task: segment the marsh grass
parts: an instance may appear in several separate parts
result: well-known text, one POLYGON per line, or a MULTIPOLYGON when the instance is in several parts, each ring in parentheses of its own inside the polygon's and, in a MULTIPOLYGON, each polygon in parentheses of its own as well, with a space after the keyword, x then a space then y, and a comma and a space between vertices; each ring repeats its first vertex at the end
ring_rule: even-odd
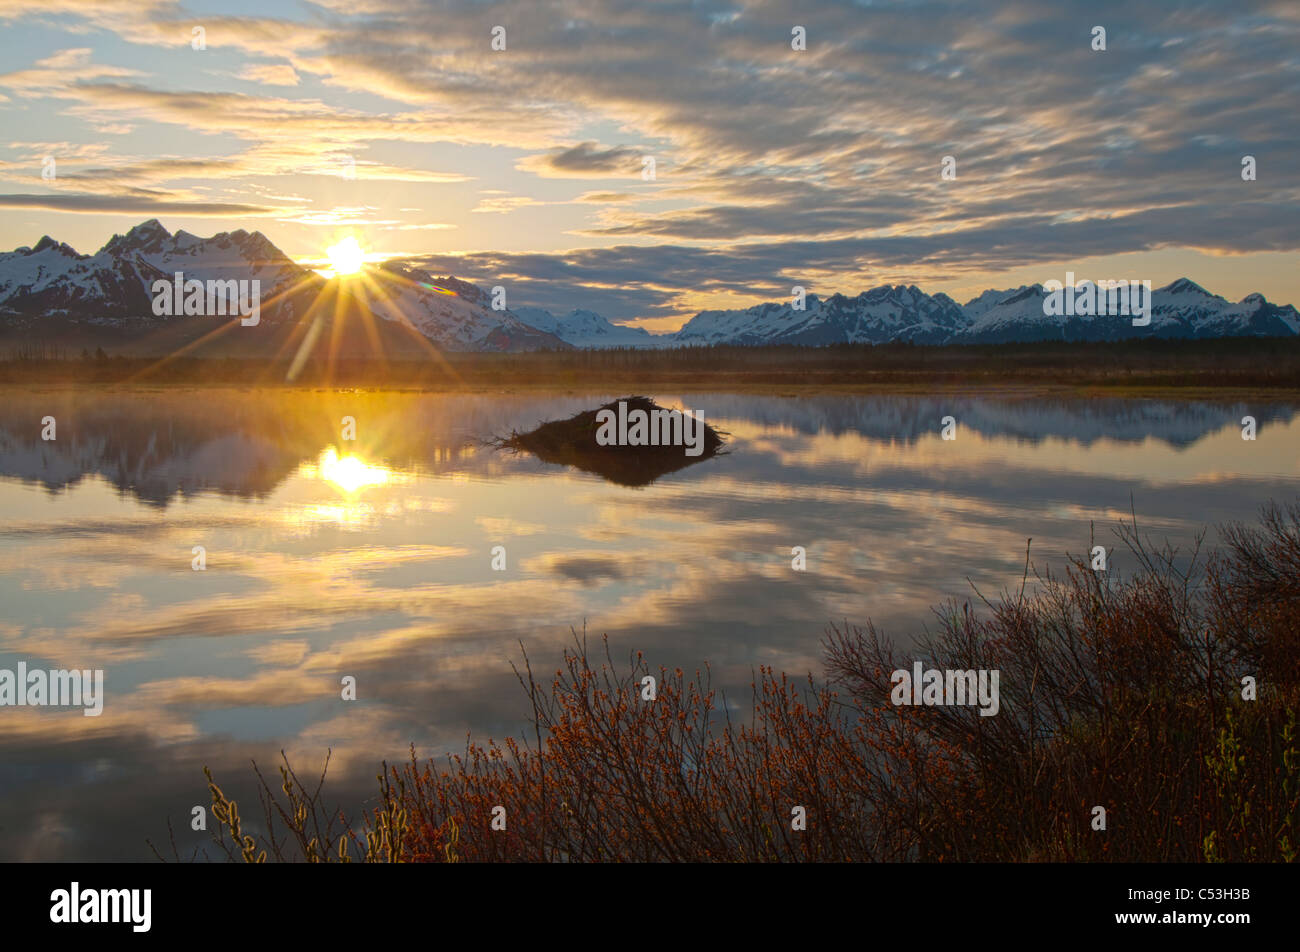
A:
POLYGON ((263 805, 265 823, 288 832, 259 840, 231 826, 236 810, 209 782, 230 859, 284 858, 292 850, 318 860, 603 862, 608 861, 1142 861, 1179 862, 1294 861, 1300 849, 1300 745, 1295 714, 1300 682, 1300 505, 1270 506, 1258 526, 1228 526, 1214 555, 1153 545, 1130 523, 1120 534, 1140 566, 1130 578, 1095 572, 1077 558, 1059 575, 1034 573, 1027 549, 1025 578, 1017 590, 939 607, 936 625, 903 653, 875 626, 831 625, 825 643, 827 678, 792 678, 764 666, 754 677, 752 714, 741 722, 711 684, 709 671, 651 670, 639 652, 619 666, 603 638, 599 652, 578 633, 553 678, 538 679, 525 652, 518 676, 531 706, 531 736, 469 745, 444 763, 411 761, 380 775, 380 801, 359 832, 320 832, 309 816, 319 810, 319 786, 310 796, 284 764, 283 805, 263 805), (896 707, 889 701, 890 673, 919 659, 936 668, 1000 670, 1000 712, 983 718, 975 707, 896 707), (642 701, 639 682, 647 673, 657 676, 657 700, 642 701), (791 829, 794 806, 806 808, 807 830, 791 829), (1243 700, 1243 677, 1256 678, 1258 699, 1243 700), (490 826, 497 805, 506 809, 506 829, 490 826), (1106 809, 1106 830, 1092 828, 1096 806, 1106 809))
MULTIPOLYGON (((377 387, 445 391, 539 387, 628 392, 759 389, 810 392, 881 390, 921 393, 1014 385, 1052 389, 1075 388, 1115 392, 1141 392, 1152 389, 1214 393, 1229 389, 1263 390, 1272 395, 1300 389, 1300 338, 1132 339, 1110 343, 1065 341, 987 345, 929 346, 909 344, 752 347, 726 345, 648 350, 614 349, 512 353, 446 352, 441 359, 312 359, 288 382, 289 359, 269 359, 279 348, 262 343, 240 357, 215 353, 204 356, 178 345, 145 356, 118 339, 80 339, 65 327, 54 344, 25 340, 0 340, 0 384, 136 384, 377 387), (91 359, 88 353, 103 344, 111 350, 105 358, 91 359), (85 359, 73 356, 82 346, 88 349, 85 359)), ((367 353, 366 341, 357 341, 358 349, 340 348, 340 354, 367 353)))

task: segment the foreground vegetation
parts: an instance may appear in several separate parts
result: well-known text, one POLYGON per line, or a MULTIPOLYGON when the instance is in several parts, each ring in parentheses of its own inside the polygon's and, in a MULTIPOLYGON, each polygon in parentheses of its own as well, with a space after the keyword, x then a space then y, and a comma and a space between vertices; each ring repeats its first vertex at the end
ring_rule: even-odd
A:
POLYGON ((0 364, 0 384, 135 384, 383 387, 431 390, 494 389, 529 386, 607 388, 623 392, 669 386, 685 390, 759 388, 834 390, 877 389, 930 392, 936 389, 1015 385, 1039 387, 1220 390, 1226 388, 1300 390, 1300 338, 1236 338, 1205 340, 1138 340, 1109 343, 1033 343, 942 347, 902 344, 811 347, 697 347, 662 350, 615 350, 517 353, 447 353, 420 360, 351 360, 344 349, 336 359, 312 358, 290 377, 290 358, 122 356, 86 350, 79 354, 45 344, 11 348, 0 364))
POLYGON ((550 682, 538 682, 525 656, 520 678, 532 710, 531 738, 471 746, 445 763, 410 762, 381 773, 379 806, 355 829, 284 766, 279 792, 263 781, 262 834, 246 833, 234 805, 209 776, 219 847, 229 858, 396 861, 1294 861, 1300 853, 1300 745, 1295 714, 1300 683, 1300 510, 1300 505, 1266 508, 1257 527, 1229 526, 1211 557, 1151 546, 1131 524, 1120 533, 1141 567, 1131 578, 1114 579, 1078 559, 1062 577, 1046 576, 985 602, 943 606, 937 629, 903 652, 873 626, 829 628, 824 682, 761 669, 754 684, 753 714, 743 723, 731 719, 705 672, 651 671, 639 653, 621 671, 606 648, 598 660, 580 638, 550 682), (916 660, 935 668, 1000 670, 1001 702, 997 716, 981 717, 975 707, 896 707, 889 701, 890 673, 916 660), (791 829, 794 806, 806 808, 807 830, 791 829), (643 700, 643 677, 657 677, 657 699, 643 700), (505 830, 492 828, 497 807, 504 807, 505 830), (1095 807, 1105 807, 1106 829, 1097 829, 1095 807), (1254 678, 1255 700, 1242 682, 1254 678))

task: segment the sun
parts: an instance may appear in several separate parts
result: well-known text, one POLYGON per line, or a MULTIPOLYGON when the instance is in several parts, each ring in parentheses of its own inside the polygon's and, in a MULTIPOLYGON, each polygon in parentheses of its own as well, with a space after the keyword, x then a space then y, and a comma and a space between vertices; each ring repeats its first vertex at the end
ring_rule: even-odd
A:
POLYGON ((353 275, 361 272, 364 261, 364 252, 355 237, 348 236, 327 249, 326 254, 330 264, 330 276, 335 277, 353 275))

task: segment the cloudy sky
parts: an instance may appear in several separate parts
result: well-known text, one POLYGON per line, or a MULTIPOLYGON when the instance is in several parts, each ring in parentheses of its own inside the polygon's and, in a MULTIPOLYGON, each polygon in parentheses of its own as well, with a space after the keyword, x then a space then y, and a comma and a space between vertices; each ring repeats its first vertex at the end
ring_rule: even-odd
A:
POLYGON ((741 306, 787 295, 795 283, 822 294, 901 282, 967 299, 983 289, 1065 278, 1193 279, 1234 301, 1253 291, 1300 306, 1300 4, 1293 0, 990 3, 821 0, 522 0, 518 2, 379 0, 0 0, 0 249, 29 245, 47 233, 86 252, 148 217, 202 236, 238 228, 260 230, 289 255, 310 265, 347 233, 376 257, 411 256, 441 273, 509 287, 511 305, 594 308, 612 319, 670 330, 703 307, 741 306), (1244 155, 1256 157, 1257 181, 1242 181, 1244 155), (1093 27, 1106 28, 1106 51, 1094 51, 1093 27), (956 159, 956 179, 940 177, 945 155, 956 159), (793 28, 804 27, 807 49, 791 49, 793 28), (493 28, 504 27, 505 50, 493 50, 493 28))

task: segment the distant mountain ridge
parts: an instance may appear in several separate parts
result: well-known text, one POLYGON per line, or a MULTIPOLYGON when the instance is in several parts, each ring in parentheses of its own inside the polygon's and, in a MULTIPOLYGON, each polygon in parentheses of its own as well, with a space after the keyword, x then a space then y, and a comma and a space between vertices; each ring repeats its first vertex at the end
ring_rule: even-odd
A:
POLYGON ((950 343, 996 343, 1045 340, 1102 341, 1141 337, 1197 339, 1233 336, 1295 337, 1300 331, 1300 315, 1294 306, 1272 305, 1260 294, 1250 294, 1237 304, 1211 293, 1188 279, 1181 278, 1164 287, 1153 289, 1149 327, 1134 327, 1129 315, 1046 315, 1044 305, 1047 292, 1037 284, 1001 292, 986 292, 968 303, 964 311, 970 322, 950 343))
POLYGON ((1174 338, 1209 338, 1233 336, 1295 336, 1300 333, 1300 314, 1293 305, 1277 306, 1255 293, 1234 304, 1184 278, 1152 291, 1150 325, 1136 328, 1131 315, 1051 315, 1044 306, 1048 292, 1038 284, 1011 289, 986 291, 960 306, 945 294, 927 295, 914 286, 881 286, 851 298, 838 294, 822 299, 809 294, 803 311, 795 310, 791 302, 761 304, 744 310, 703 311, 673 335, 678 343, 759 345, 766 344, 888 343, 895 341, 947 345, 1051 341, 1107 341, 1147 337, 1174 338))
POLYGON ((676 342, 671 335, 653 335, 644 329, 615 324, 591 310, 576 309, 563 316, 556 317, 546 310, 534 307, 517 307, 513 311, 518 318, 538 329, 551 333, 575 347, 584 348, 619 347, 657 347, 674 346, 676 342))
MULTIPOLYGON (((376 338, 387 355, 420 353, 419 339, 447 350, 508 350, 569 349, 570 344, 520 321, 508 310, 493 311, 489 295, 476 286, 451 277, 441 278, 394 260, 367 271, 369 279, 354 286, 330 281, 291 260, 259 232, 236 231, 202 239, 181 230, 172 235, 155 218, 113 237, 95 255, 84 255, 46 236, 34 246, 0 254, 0 331, 17 328, 38 335, 44 322, 57 321, 59 328, 93 326, 137 334, 144 328, 183 331, 194 324, 193 316, 155 317, 152 305, 152 282, 182 273, 187 281, 259 279, 263 322, 293 337, 293 326, 309 320, 319 330, 355 313, 362 318, 349 330, 365 348, 376 338)), ((256 340, 252 332, 226 336, 235 341, 256 340)))
POLYGON ((1140 338, 1294 337, 1300 334, 1300 313, 1291 305, 1274 305, 1257 293, 1233 303, 1184 277, 1152 292, 1150 326, 1135 327, 1128 315, 1052 315, 1043 306, 1048 292, 1039 284, 983 292, 962 306, 944 293, 928 294, 914 285, 883 285, 852 296, 808 294, 798 310, 791 301, 769 302, 742 309, 700 311, 678 331, 662 335, 612 322, 591 310, 576 309, 560 317, 538 307, 493 310, 490 293, 456 277, 438 277, 396 258, 366 271, 369 280, 353 286, 331 282, 292 261, 259 232, 224 232, 205 239, 179 230, 173 235, 154 218, 110 239, 95 255, 84 255, 46 235, 34 246, 0 254, 0 331, 38 336, 45 325, 93 327, 102 334, 191 319, 153 317, 150 291, 153 281, 182 271, 187 279, 259 279, 265 322, 287 328, 308 320, 328 323, 358 311, 371 332, 378 328, 387 352, 419 352, 421 340, 445 350, 502 351, 619 347, 648 348, 719 345, 761 346, 907 342, 929 345, 989 344, 1038 341, 1102 341, 1140 338), (319 317, 315 301, 334 293, 332 315, 319 317))
POLYGON ((679 344, 806 345, 816 346, 837 343, 908 341, 919 344, 944 344, 963 331, 969 322, 959 305, 945 294, 927 295, 915 286, 879 286, 851 298, 838 293, 824 299, 808 293, 802 310, 797 310, 792 302, 766 303, 742 310, 713 310, 700 312, 672 336, 679 344))

